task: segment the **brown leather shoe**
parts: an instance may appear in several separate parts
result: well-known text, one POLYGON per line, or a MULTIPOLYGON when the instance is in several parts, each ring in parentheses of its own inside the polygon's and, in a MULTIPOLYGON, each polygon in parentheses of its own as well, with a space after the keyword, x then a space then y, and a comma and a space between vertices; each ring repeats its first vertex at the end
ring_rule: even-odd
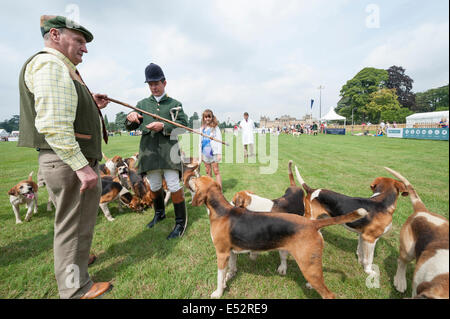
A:
POLYGON ((93 254, 91 254, 89 255, 88 266, 89 266, 94 263, 97 258, 98 257, 93 254))
POLYGON ((94 299, 110 290, 113 287, 111 283, 107 282, 97 282, 99 283, 94 283, 90 290, 83 296, 82 295, 81 299, 94 299))

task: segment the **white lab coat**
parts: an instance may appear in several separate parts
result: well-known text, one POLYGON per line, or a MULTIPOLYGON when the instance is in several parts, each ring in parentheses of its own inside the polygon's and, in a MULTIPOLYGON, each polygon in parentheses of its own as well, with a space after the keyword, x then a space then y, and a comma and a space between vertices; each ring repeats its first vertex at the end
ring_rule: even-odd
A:
POLYGON ((239 126, 242 130, 242 139, 243 145, 254 144, 254 139, 253 130, 255 125, 254 124, 253 119, 252 121, 249 117, 248 120, 242 119, 239 126))

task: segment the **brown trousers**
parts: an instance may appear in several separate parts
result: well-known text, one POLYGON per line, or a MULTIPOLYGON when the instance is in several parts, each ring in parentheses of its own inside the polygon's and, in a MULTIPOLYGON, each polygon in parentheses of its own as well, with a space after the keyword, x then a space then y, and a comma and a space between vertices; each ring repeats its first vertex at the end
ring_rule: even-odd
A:
MULTIPOLYGON (((39 156, 39 165, 40 173, 45 181, 50 196, 55 199, 56 205, 54 228, 54 267, 60 298, 80 298, 90 289, 93 283, 88 274, 88 262, 99 205, 102 190, 100 175, 96 188, 87 190, 81 195, 80 190, 81 183, 75 172, 56 155, 53 151, 41 150, 39 156)), ((98 163, 92 167, 99 176, 98 163)))

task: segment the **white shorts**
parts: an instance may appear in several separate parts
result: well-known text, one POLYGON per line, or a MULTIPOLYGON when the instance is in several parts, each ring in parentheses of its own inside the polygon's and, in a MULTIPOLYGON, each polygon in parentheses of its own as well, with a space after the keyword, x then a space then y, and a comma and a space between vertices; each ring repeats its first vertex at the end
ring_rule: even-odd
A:
POLYGON ((208 164, 215 163, 219 162, 218 161, 218 157, 217 154, 215 154, 211 157, 207 157, 203 155, 202 156, 202 161, 208 164))
POLYGON ((163 174, 167 184, 168 190, 173 194, 183 187, 180 184, 179 171, 175 170, 165 169, 159 169, 157 170, 147 171, 147 178, 149 182, 151 190, 155 192, 162 188, 162 176, 163 174))

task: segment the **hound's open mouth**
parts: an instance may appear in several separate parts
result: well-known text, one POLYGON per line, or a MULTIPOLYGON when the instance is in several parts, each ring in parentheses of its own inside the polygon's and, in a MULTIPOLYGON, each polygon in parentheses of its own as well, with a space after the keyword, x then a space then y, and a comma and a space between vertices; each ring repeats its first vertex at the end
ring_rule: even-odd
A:
POLYGON ((33 192, 30 192, 23 194, 26 198, 31 199, 32 199, 36 196, 35 195, 33 192))

